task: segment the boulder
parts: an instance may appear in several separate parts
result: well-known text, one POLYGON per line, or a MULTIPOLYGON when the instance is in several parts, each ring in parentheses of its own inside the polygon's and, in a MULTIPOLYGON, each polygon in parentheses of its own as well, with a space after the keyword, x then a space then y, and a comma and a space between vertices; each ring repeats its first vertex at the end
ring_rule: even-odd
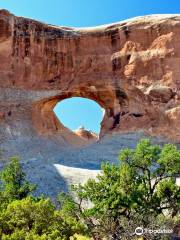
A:
POLYGON ((164 86, 160 85, 156 86, 151 86, 147 89, 146 93, 152 100, 164 103, 167 103, 173 96, 174 95, 172 89, 169 87, 164 86))

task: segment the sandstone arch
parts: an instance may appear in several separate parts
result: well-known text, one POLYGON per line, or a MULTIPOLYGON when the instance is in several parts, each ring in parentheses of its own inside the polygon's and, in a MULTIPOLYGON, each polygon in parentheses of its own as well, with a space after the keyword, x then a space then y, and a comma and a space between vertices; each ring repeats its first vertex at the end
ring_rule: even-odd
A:
POLYGON ((67 133, 66 142, 71 134, 58 122, 52 111, 57 102, 73 96, 79 96, 89 98, 100 104, 106 110, 102 125, 100 137, 115 132, 119 134, 126 132, 143 131, 151 135, 164 137, 180 141, 179 125, 180 85, 179 74, 180 52, 180 44, 178 40, 180 33, 180 16, 150 16, 138 18, 110 25, 95 28, 79 29, 63 27, 58 27, 41 23, 33 20, 15 16, 5 10, 0 10, 0 57, 1 61, 0 70, 0 135, 3 140, 26 136, 44 136, 53 135, 62 138, 62 130, 67 133))
POLYGON ((121 106, 123 110, 123 104, 128 101, 127 97, 123 91, 121 90, 124 95, 124 96, 121 103, 120 104, 115 102, 115 98, 116 98, 113 91, 109 91, 107 90, 103 92, 101 92, 100 96, 97 91, 94 86, 87 90, 79 88, 78 91, 69 92, 57 95, 52 98, 43 99, 43 100, 35 102, 33 105, 32 114, 32 119, 34 123, 34 125, 37 131, 41 134, 51 134, 60 133, 67 130, 67 128, 63 126, 60 122, 56 117, 53 111, 53 110, 57 103, 63 100, 73 97, 81 97, 93 100, 96 102, 105 110, 101 126, 100 136, 104 135, 108 130, 110 131, 113 125, 114 120, 113 120, 120 110, 120 106, 121 106), (116 104, 119 109, 116 109, 115 103, 116 104))

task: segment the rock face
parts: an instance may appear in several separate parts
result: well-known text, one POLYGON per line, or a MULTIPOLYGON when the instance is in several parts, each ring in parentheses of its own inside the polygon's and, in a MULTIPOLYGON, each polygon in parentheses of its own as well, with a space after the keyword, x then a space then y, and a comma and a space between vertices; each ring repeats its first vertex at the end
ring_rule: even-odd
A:
POLYGON ((106 110, 101 126, 100 138, 108 133, 116 132, 120 133, 141 130, 151 135, 156 135, 180 141, 180 134, 178 120, 179 112, 177 108, 180 104, 180 79, 179 75, 180 53, 180 16, 171 16, 165 15, 141 17, 111 25, 93 28, 81 29, 54 26, 41 23, 33 20, 15 16, 4 10, 0 10, 0 57, 1 61, 0 70, 0 117, 1 137, 8 138, 14 138, 20 135, 33 136, 34 134, 64 136, 68 142, 70 138, 77 140, 76 136, 60 123, 52 111, 57 102, 73 96, 79 96, 89 98, 99 103, 106 110))
POLYGON ((78 129, 73 132, 76 134, 80 137, 85 141, 87 141, 87 143, 91 143, 99 141, 98 140, 98 135, 95 133, 89 130, 87 130, 83 127, 79 127, 78 129))
MULTIPOLYGON (((121 136, 125 136, 128 142, 128 133, 136 134, 140 132, 148 136, 158 137, 176 142, 180 142, 180 34, 180 16, 170 15, 160 15, 140 17, 115 24, 92 28, 76 28, 60 27, 49 25, 29 19, 17 17, 5 10, 0 10, 0 17, 0 141, 1 145, 7 155, 17 153, 29 159, 55 159, 55 152, 57 152, 57 146, 62 147, 82 146, 86 141, 82 137, 82 131, 77 133, 71 131, 61 124, 54 114, 53 109, 58 101, 75 96, 88 98, 97 102, 106 110, 101 125, 101 129, 98 143, 102 152, 101 141, 110 135, 117 136, 118 141, 112 140, 119 150, 121 136), (46 151, 46 156, 42 155, 46 151)), ((67 157, 62 152, 58 157, 64 162, 67 157)), ((99 155, 94 158, 92 147, 92 155, 82 155, 97 159, 99 155)), ((115 152, 114 145, 109 144, 115 152)), ((106 145, 104 151, 108 151, 106 145)))

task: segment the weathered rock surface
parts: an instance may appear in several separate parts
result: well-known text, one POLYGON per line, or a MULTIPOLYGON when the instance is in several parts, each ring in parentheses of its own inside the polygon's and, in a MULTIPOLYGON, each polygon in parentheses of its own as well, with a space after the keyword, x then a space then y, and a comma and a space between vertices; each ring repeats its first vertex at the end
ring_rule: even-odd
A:
POLYGON ((97 142, 98 140, 99 139, 97 134, 89 130, 87 130, 83 127, 79 127, 78 129, 73 132, 76 134, 84 140, 85 142, 90 143, 97 142))
MULTIPOLYGON (((180 133, 171 118, 167 112, 180 104, 180 79, 179 75, 180 53, 180 16, 162 15, 141 17, 111 25, 93 28, 81 29, 58 27, 41 23, 33 20, 15 16, 4 10, 0 10, 0 57, 1 61, 0 70, 0 104, 1 120, 0 124, 5 138, 10 138, 22 135, 29 135, 40 134, 44 135, 55 134, 61 136, 68 131, 57 119, 52 110, 58 101, 73 96, 80 96, 92 99, 99 103, 105 110, 100 136, 116 131, 120 133, 132 131, 143 130, 152 135, 164 136, 170 139, 180 140, 180 133)), ((69 137, 76 138, 72 132, 64 135, 67 141, 69 137)))
MULTIPOLYGON (((52 26, 29 19, 17 17, 5 10, 0 10, 0 17, 0 144, 4 151, 4 155, 19 154, 31 164, 25 166, 33 175, 33 160, 37 161, 34 175, 35 179, 38 175, 44 176, 46 165, 45 159, 50 163, 58 163, 71 166, 74 161, 83 168, 89 168, 88 162, 90 158, 95 165, 97 161, 106 160, 106 156, 111 159, 111 152, 115 157, 122 146, 131 146, 129 136, 136 143, 139 138, 138 134, 160 138, 166 141, 180 142, 180 47, 180 15, 160 15, 140 17, 114 24, 92 28, 72 28, 52 26), (71 131, 61 124, 53 112, 54 107, 59 101, 74 96, 85 97, 93 100, 100 104, 105 110, 98 142, 87 148, 83 160, 77 153, 86 142, 82 137, 82 132, 76 133, 71 131), (102 142, 109 137, 108 145, 102 142), (124 138, 126 135, 126 144, 121 144, 124 138), (71 153, 76 159, 72 161, 71 153), (111 135, 114 140, 110 141, 111 135), (73 146, 79 147, 76 150, 73 146), (42 162, 44 166, 42 171, 42 162)), ((48 183, 53 183, 52 178, 48 183)))

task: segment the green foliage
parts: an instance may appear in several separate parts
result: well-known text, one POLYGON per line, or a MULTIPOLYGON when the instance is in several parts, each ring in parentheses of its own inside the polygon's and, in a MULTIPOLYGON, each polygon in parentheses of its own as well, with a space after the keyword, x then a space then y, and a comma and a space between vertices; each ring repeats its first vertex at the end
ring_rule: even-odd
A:
MULTIPOLYGON (((76 195, 78 200, 76 202, 69 196, 67 196, 65 206, 68 206, 65 211, 71 216, 81 219, 85 224, 89 235, 96 239, 132 239, 132 234, 136 227, 140 226, 159 229, 162 226, 166 226, 168 221, 172 228, 173 223, 177 221, 177 217, 179 213, 180 187, 175 184, 175 177, 179 174, 180 168, 180 153, 174 145, 168 144, 161 148, 157 145, 152 145, 150 140, 142 139, 134 150, 128 149, 123 149, 120 153, 119 158, 120 162, 116 165, 107 163, 103 164, 101 173, 97 178, 97 180, 91 179, 84 185, 73 186, 72 189, 76 195), (90 204, 90 208, 84 208, 83 205, 87 200, 90 204)), ((167 239, 163 235, 160 239, 167 239)))
POLYGON ((28 194, 35 190, 35 185, 30 184, 25 178, 25 174, 22 169, 20 164, 19 161, 18 157, 12 157, 10 163, 4 168, 0 174, 0 179, 2 184, 0 189, 2 194, 1 195, 2 198, 7 200, 9 202, 16 199, 22 199, 28 196, 28 194))
POLYGON ((86 237, 81 235, 75 234, 72 238, 71 240, 90 240, 90 238, 86 237))
POLYGON ((36 198, 30 195, 35 188, 35 186, 29 183, 26 179, 18 158, 14 157, 6 167, 2 170, 0 175, 1 179, 0 192, 0 210, 0 239, 4 240, 8 239, 9 240, 67 240, 71 238, 74 234, 79 232, 83 232, 84 225, 79 223, 75 219, 71 217, 65 218, 64 212, 60 210, 56 209, 55 205, 48 199, 41 197, 36 198))
MULTIPOLYGON (((42 197, 33 197, 32 195, 35 186, 28 182, 17 157, 12 157, 10 163, 0 172, 0 239, 5 240, 82 240, 88 239, 101 240, 139 239, 133 234, 136 227, 141 226, 146 228, 155 229, 164 228, 171 229, 175 223, 179 224, 180 196, 180 187, 176 185, 176 177, 180 172, 180 151, 173 145, 167 144, 162 147, 156 145, 152 145, 149 140, 142 139, 134 150, 128 149, 124 149, 120 152, 119 159, 119 164, 114 164, 106 163, 102 164, 101 172, 96 179, 89 179, 86 184, 82 185, 72 186, 72 190, 71 194, 61 193, 58 197, 59 206, 55 206, 50 199, 42 197)), ((146 234, 145 239, 169 239, 169 235, 150 235, 146 234)))
POLYGON ((21 237, 23 239, 33 239, 33 236, 40 236, 36 239, 64 239, 64 240, 68 239, 75 233, 70 224, 64 220, 60 211, 56 211, 54 206, 50 200, 51 199, 42 199, 39 201, 34 200, 32 197, 28 197, 21 200, 16 200, 9 204, 5 210, 1 213, 0 222, 0 228, 2 233, 2 237, 6 239, 4 235, 5 233, 10 239, 14 239, 16 235, 21 237))

